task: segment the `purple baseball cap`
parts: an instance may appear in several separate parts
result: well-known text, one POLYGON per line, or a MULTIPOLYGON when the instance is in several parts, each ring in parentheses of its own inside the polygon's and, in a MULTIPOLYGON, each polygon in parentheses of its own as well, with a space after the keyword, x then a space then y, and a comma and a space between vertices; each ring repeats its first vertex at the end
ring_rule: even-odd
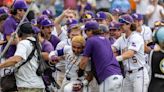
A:
POLYGON ((82 19, 87 20, 89 20, 95 18, 95 14, 91 11, 87 11, 83 13, 85 14, 82 15, 82 19))
POLYGON ((143 15, 141 14, 135 13, 131 15, 134 20, 143 20, 143 15))
POLYGON ((15 10, 16 9, 25 9, 26 10, 27 9, 27 5, 25 1, 23 0, 16 0, 16 1, 13 6, 15 10))
POLYGON ((41 25, 42 20, 47 19, 49 17, 45 15, 40 15, 42 16, 37 17, 37 24, 41 25))
POLYGON ((114 21, 112 21, 111 23, 110 21, 109 28, 110 29, 120 29, 120 28, 122 24, 118 22, 114 21))
POLYGON ((114 15, 118 14, 119 15, 123 13, 123 12, 120 8, 116 8, 114 9, 110 12, 114 15))
POLYGON ((0 7, 0 15, 3 14, 8 14, 9 12, 9 11, 7 7, 0 7))
POLYGON ((99 24, 95 21, 89 21, 85 23, 84 31, 85 30, 98 30, 99 28, 99 24))
POLYGON ((54 16, 51 10, 45 9, 47 10, 43 10, 42 14, 45 15, 47 15, 49 17, 53 17, 54 16))
POLYGON ((99 11, 96 15, 96 19, 100 19, 104 20, 107 19, 107 16, 105 12, 100 11, 100 13, 99 11))
POLYGON ((128 23, 126 24, 130 24, 134 23, 134 21, 132 17, 128 14, 126 14, 121 16, 120 16, 118 21, 123 24, 128 23))
POLYGON ((41 26, 47 27, 52 26, 54 26, 53 20, 52 22, 51 20, 47 18, 47 19, 42 20, 41 22, 41 26))
POLYGON ((72 29, 80 26, 77 24, 72 24, 68 27, 67 32, 70 33, 71 32, 71 28, 72 29))
POLYGON ((74 19, 70 19, 66 21, 66 25, 78 24, 78 20, 74 19))

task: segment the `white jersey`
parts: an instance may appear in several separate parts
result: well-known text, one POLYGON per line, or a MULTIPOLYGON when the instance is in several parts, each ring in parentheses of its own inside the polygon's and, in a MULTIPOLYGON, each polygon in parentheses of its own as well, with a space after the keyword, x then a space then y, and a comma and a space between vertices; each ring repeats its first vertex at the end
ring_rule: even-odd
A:
POLYGON ((66 39, 68 39, 67 32, 67 27, 66 26, 62 26, 61 29, 61 33, 59 35, 57 32, 56 27, 54 27, 52 33, 51 34, 56 36, 62 41, 66 39))
POLYGON ((144 42, 148 43, 152 41, 152 30, 150 29, 151 28, 145 25, 142 25, 141 29, 142 28, 141 34, 144 40, 144 42))
MULTIPOLYGON (((145 26, 147 25, 142 25, 142 29, 141 34, 143 38, 145 43, 148 44, 146 43, 152 42, 152 32, 150 28, 151 27, 145 26)), ((148 54, 145 53, 145 60, 147 64, 148 62, 148 54)))
POLYGON ((134 31, 135 32, 132 32, 130 36, 127 38, 126 39, 125 35, 123 35, 119 38, 116 41, 113 45, 113 47, 117 48, 116 49, 121 51, 121 54, 128 50, 132 50, 136 52, 133 57, 123 61, 123 63, 125 71, 134 70, 144 66, 145 64, 144 49, 144 41, 142 37, 138 32, 134 31))
MULTIPOLYGON (((64 56, 66 63, 66 71, 65 75, 70 78, 71 78, 72 81, 72 79, 77 80, 78 78, 77 71, 79 68, 79 66, 78 66, 80 62, 82 55, 80 55, 78 56, 73 53, 72 48, 71 46, 64 46, 63 51, 64 52, 64 56)), ((53 54, 54 55, 58 56, 56 51, 52 51, 49 56, 50 58, 53 54)), ((89 71, 92 69, 88 68, 89 66, 85 69, 88 71, 89 71)))

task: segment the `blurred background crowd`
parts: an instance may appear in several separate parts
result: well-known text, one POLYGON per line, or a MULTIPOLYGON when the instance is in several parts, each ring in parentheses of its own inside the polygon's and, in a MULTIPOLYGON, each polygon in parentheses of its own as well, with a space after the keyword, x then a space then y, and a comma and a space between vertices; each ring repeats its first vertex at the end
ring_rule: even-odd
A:
MULTIPOLYGON (((24 0, 29 4, 33 1, 35 1, 35 3, 32 8, 35 12, 35 14, 38 14, 44 10, 47 9, 51 10, 53 15, 54 16, 56 17, 60 15, 63 11, 64 10, 70 8, 68 9, 76 10, 80 17, 83 13, 83 12, 87 10, 95 12, 95 13, 99 11, 103 11, 112 13, 114 9, 119 8, 117 9, 122 10, 118 12, 121 13, 136 13, 134 12, 144 15, 144 23, 148 24, 148 26, 153 27, 153 23, 156 21, 153 19, 149 21, 151 22, 148 22, 150 13, 155 13, 155 10, 156 11, 160 13, 156 13, 155 18, 158 18, 155 20, 159 20, 159 14, 163 12, 161 11, 156 10, 157 5, 161 7, 164 7, 164 3, 163 0, 24 0), (154 12, 152 12, 153 10, 154 12), (145 17, 146 16, 148 17, 145 17)), ((12 6, 14 0, 1 0, 0 5, 1 6, 13 7, 12 6)))

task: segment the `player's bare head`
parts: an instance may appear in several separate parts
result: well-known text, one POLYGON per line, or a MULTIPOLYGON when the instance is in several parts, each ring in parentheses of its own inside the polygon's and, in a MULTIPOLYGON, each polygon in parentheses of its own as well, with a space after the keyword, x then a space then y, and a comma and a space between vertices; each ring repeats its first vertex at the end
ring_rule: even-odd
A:
POLYGON ((75 54, 81 54, 82 51, 85 45, 85 38, 82 36, 74 36, 72 39, 72 49, 75 54))

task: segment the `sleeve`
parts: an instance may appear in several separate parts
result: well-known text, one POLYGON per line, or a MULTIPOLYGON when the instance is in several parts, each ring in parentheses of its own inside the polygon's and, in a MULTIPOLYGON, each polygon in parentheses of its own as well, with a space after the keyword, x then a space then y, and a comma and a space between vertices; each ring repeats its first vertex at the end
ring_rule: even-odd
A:
POLYGON ((42 49, 44 52, 48 52, 49 53, 54 50, 54 48, 50 42, 48 41, 44 41, 42 44, 42 49))
POLYGON ((120 38, 116 40, 112 46, 113 47, 117 49, 115 50, 121 50, 119 49, 120 47, 121 40, 120 42, 121 39, 120 38))
POLYGON ((141 46, 144 45, 144 42, 142 37, 141 36, 133 35, 130 39, 129 43, 128 44, 128 49, 136 51, 136 52, 140 50, 141 46), (139 39, 136 39, 137 38, 139 39))
POLYGON ((148 27, 146 27, 146 33, 144 35, 144 40, 145 42, 149 42, 152 41, 152 32, 150 28, 148 27))
POLYGON ((83 55, 84 56, 90 57, 93 49, 92 41, 89 39, 88 39, 85 46, 84 50, 83 55))
POLYGON ((63 47, 62 49, 60 49, 53 51, 50 52, 49 57, 50 59, 50 57, 55 55, 56 56, 61 56, 65 55, 70 52, 71 49, 72 51, 71 46, 67 46, 63 47))
POLYGON ((19 56, 23 58, 25 61, 27 59, 28 53, 27 53, 29 49, 28 50, 27 45, 21 42, 19 43, 18 43, 16 51, 14 55, 15 56, 19 56), (21 48, 21 49, 20 50, 20 48, 21 48))

